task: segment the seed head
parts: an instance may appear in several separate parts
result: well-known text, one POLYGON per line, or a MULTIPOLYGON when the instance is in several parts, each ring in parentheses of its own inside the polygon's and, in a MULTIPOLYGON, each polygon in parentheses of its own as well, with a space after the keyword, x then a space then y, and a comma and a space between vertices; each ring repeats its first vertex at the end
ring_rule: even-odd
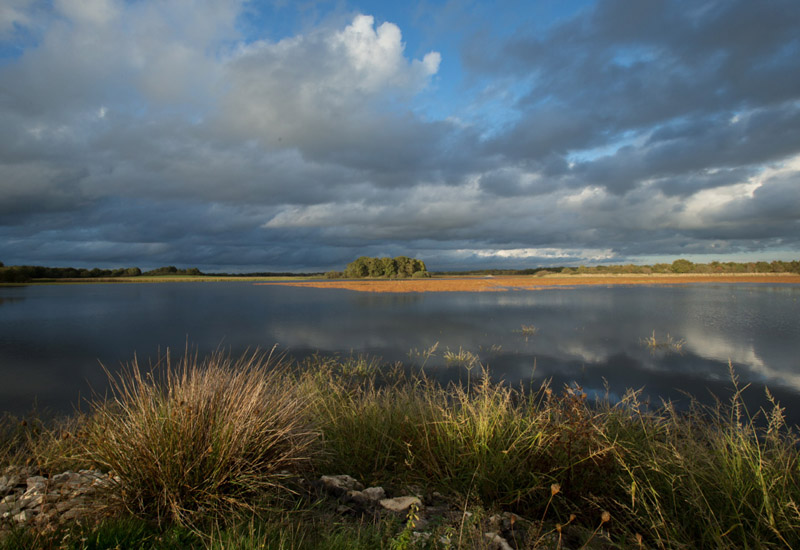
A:
POLYGON ((550 488, 551 490, 551 496, 554 496, 559 493, 561 488, 559 483, 553 483, 550 488))
POLYGON ((603 511, 601 515, 601 523, 605 523, 609 521, 610 521, 611 517, 610 513, 606 511, 603 511))

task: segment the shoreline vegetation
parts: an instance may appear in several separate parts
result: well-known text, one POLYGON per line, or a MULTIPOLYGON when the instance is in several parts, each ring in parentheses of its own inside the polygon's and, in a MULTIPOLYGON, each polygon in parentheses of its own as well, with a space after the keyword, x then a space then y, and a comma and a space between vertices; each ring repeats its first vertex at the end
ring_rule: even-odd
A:
POLYGON ((76 523, 17 526, 0 533, 0 548, 314 548, 318 549, 495 548, 597 549, 602 548, 796 548, 800 546, 800 439, 795 427, 787 426, 781 406, 767 393, 771 408, 748 412, 732 366, 733 398, 710 407, 695 402, 683 413, 667 403, 654 407, 642 402, 638 391, 629 390, 619 401, 589 399, 579 386, 510 387, 492 379, 487 368, 476 368, 466 383, 443 385, 426 376, 423 360, 412 371, 365 357, 312 357, 300 363, 256 351, 234 358, 219 352, 201 358, 189 352, 175 361, 167 354, 146 368, 134 360, 111 378, 111 394, 91 401, 87 411, 58 422, 6 417, 0 421, 0 464, 6 477, 24 469, 30 475, 53 476, 69 469, 106 475, 105 510, 76 523), (319 492, 319 476, 347 474, 371 490, 341 490, 336 498, 319 492), (369 494, 410 495, 402 512, 388 512, 363 501, 369 494))
MULTIPOLYGON (((794 282, 784 278, 790 275, 800 276, 800 260, 744 263, 715 261, 704 264, 677 258, 674 262, 649 265, 606 265, 567 267, 543 267, 527 269, 489 269, 468 271, 430 272, 421 260, 401 256, 394 258, 378 258, 360 257, 349 264, 343 272, 332 271, 325 273, 258 272, 252 273, 203 273, 197 268, 180 269, 174 266, 167 266, 144 272, 139 267, 108 269, 79 269, 68 267, 22 266, 6 266, 0 261, 0 285, 73 283, 192 282, 244 281, 305 281, 310 279, 374 281, 382 280, 393 281, 406 279, 498 277, 533 277, 549 280, 562 277, 586 280, 590 277, 608 278, 611 284, 620 276, 653 278, 691 275, 707 277, 758 276, 758 282, 773 282, 760 278, 766 275, 783 277, 778 282, 794 282)), ((607 284, 602 282, 587 284, 607 284)))

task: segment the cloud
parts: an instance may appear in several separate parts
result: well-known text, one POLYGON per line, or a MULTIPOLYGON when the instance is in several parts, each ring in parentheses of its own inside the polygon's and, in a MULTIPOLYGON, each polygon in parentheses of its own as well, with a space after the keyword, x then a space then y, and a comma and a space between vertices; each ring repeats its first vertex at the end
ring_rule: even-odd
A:
POLYGON ((229 137, 258 140, 263 147, 270 150, 292 148, 299 150, 305 159, 318 162, 330 162, 376 173, 385 178, 408 172, 429 161, 428 156, 440 146, 440 141, 451 128, 446 122, 426 123, 404 111, 403 103, 426 87, 438 69, 441 58, 438 52, 429 52, 420 59, 409 60, 405 56, 400 28, 386 21, 376 28, 372 16, 358 15, 342 30, 324 28, 277 42, 261 41, 242 47, 225 66, 227 91, 221 101, 220 114, 214 123, 227 130, 229 137))
POLYGON ((792 1, 629 2, 600 0, 575 11, 559 4, 557 19, 541 7, 477 9, 451 3, 428 18, 385 19, 383 14, 316 5, 312 15, 291 4, 276 8, 236 1, 60 0, 50 3, 14 0, 0 7, 0 257, 6 263, 139 264, 152 266, 182 262, 208 269, 282 270, 340 268, 357 255, 420 255, 432 268, 632 261, 643 256, 697 254, 797 254, 800 169, 800 5, 792 1))

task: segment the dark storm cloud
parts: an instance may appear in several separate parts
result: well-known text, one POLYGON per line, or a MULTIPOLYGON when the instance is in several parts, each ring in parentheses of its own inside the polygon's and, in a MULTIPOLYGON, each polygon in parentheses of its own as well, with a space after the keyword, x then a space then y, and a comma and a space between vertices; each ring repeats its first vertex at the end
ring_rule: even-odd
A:
MULTIPOLYGON (((800 64, 800 5, 792 0, 760 2, 739 1, 707 2, 645 2, 601 1, 586 15, 572 19, 550 30, 543 36, 531 36, 523 31, 497 48, 471 48, 465 58, 473 69, 488 74, 502 72, 532 79, 531 90, 518 101, 519 120, 508 134, 497 137, 491 149, 512 158, 536 158, 551 153, 564 154, 605 144, 628 131, 645 132, 665 124, 695 121, 706 123, 709 117, 731 117, 735 112, 763 108, 765 117, 796 116, 796 105, 779 106, 786 101, 794 103, 800 94, 800 64)), ((776 142, 750 138, 750 148, 769 149, 776 142)), ((796 136, 792 136, 791 144, 771 154, 778 157, 797 150, 796 136)), ((696 128, 685 138, 701 138, 701 128, 696 128)), ((796 121, 790 120, 784 126, 797 129, 796 121)), ((728 144, 717 141, 714 145, 723 147, 728 144)))

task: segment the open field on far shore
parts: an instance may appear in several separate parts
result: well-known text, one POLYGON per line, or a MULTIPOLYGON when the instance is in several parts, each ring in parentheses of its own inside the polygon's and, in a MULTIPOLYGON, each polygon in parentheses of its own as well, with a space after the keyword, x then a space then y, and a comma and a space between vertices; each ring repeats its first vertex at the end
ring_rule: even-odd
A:
POLYGON ((288 281, 260 282, 256 284, 277 284, 289 286, 345 289, 363 292, 386 292, 393 293, 416 292, 485 292, 519 290, 531 290, 553 286, 600 285, 663 285, 705 283, 777 283, 800 284, 800 275, 791 273, 781 274, 662 274, 640 275, 611 274, 607 275, 569 275, 466 277, 391 280, 381 279, 316 281, 288 281))

